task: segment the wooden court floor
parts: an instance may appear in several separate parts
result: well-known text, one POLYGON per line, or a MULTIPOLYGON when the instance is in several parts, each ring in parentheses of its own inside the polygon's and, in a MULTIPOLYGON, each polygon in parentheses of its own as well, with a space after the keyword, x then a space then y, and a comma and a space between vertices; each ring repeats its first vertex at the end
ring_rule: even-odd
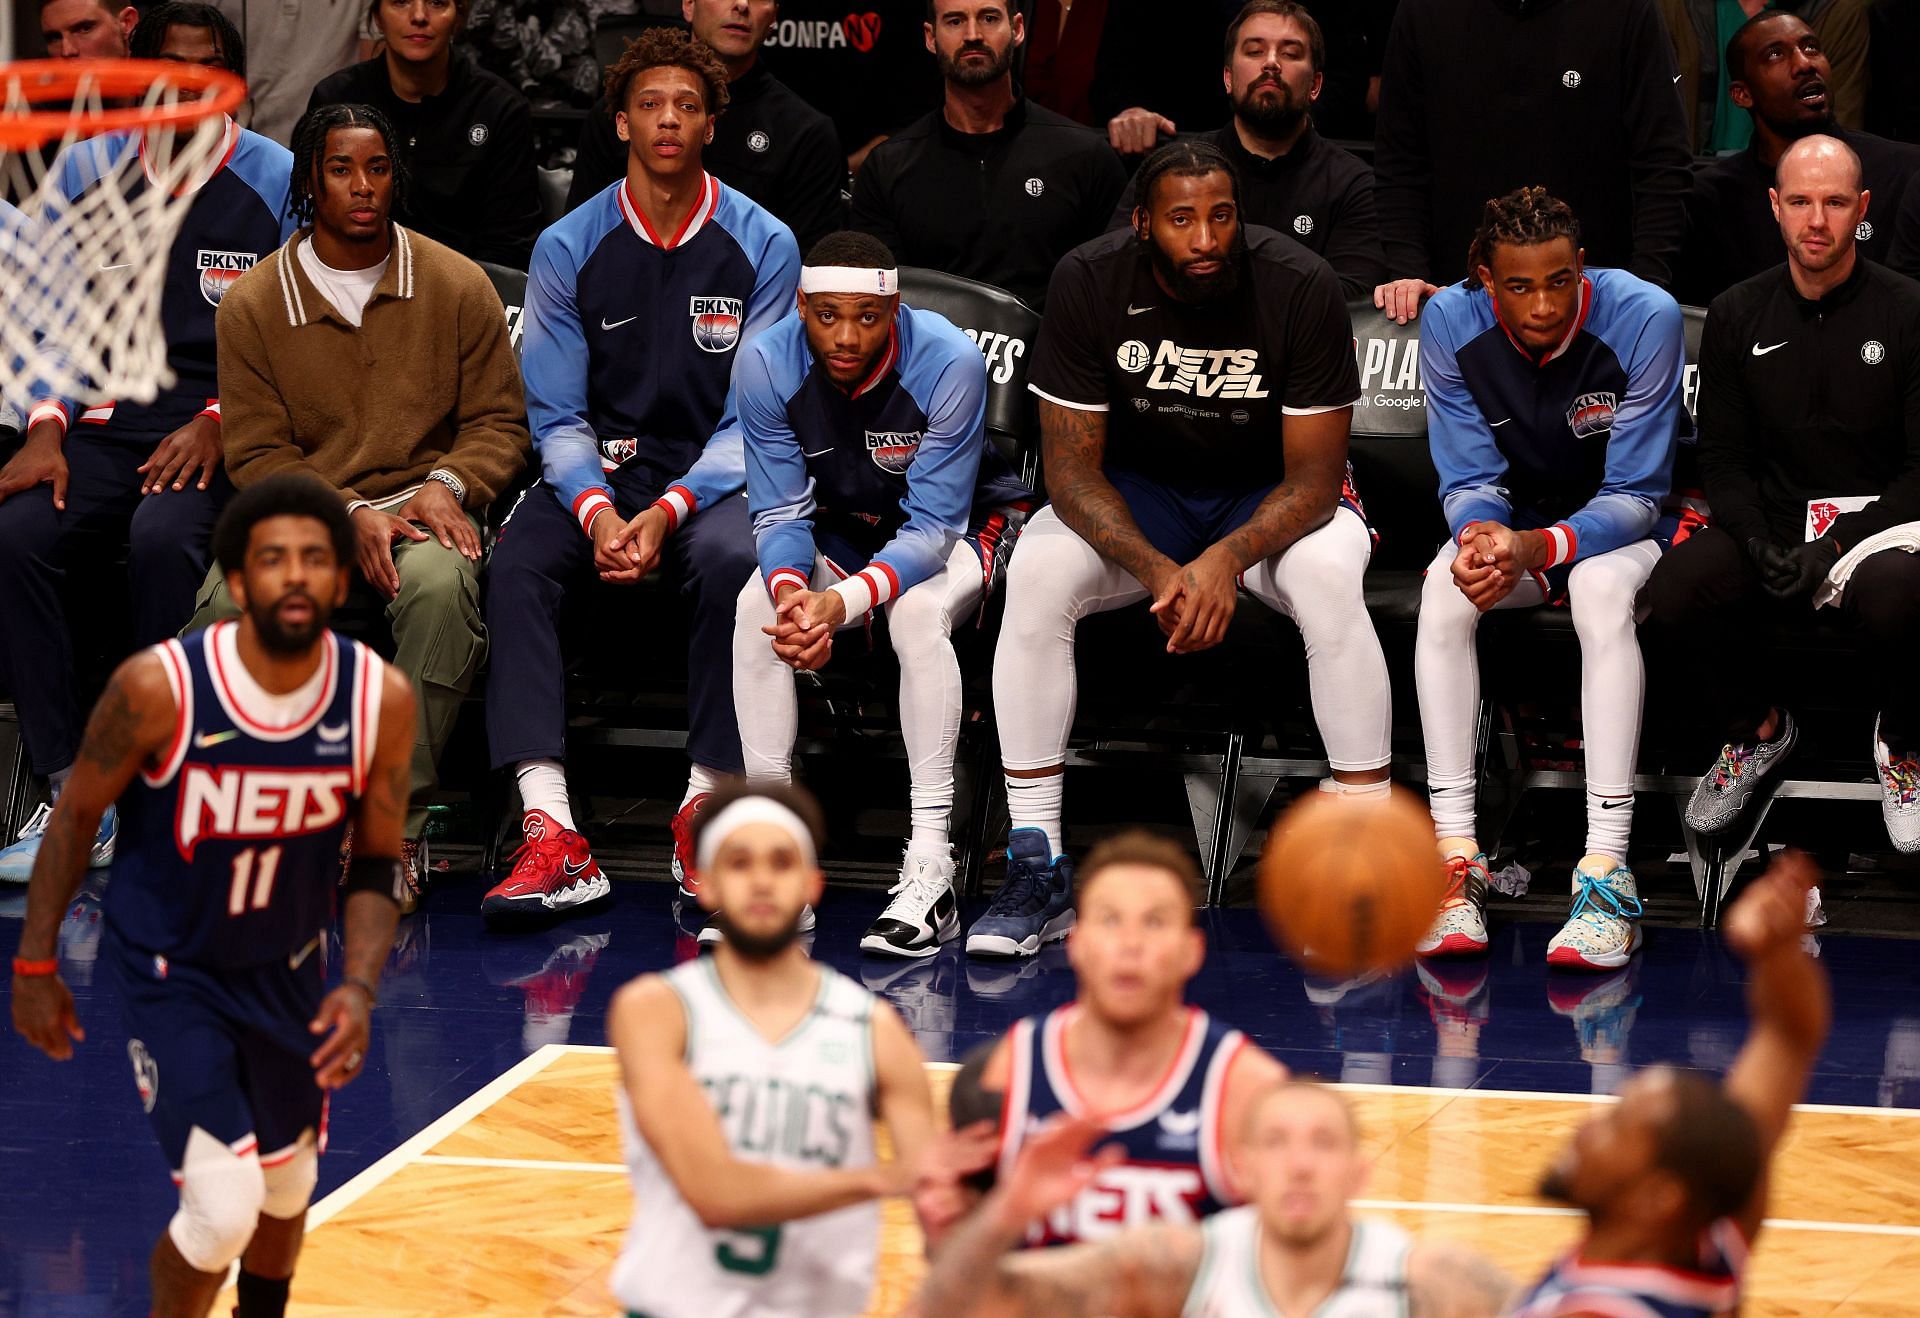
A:
MULTIPOLYGON (((604 1284, 631 1209, 613 1110, 614 1060, 608 1048, 551 1044, 534 1053, 314 1207, 290 1307, 296 1315, 609 1314, 617 1309, 604 1284)), ((1809 1106, 1802 1108, 1775 1169, 1773 1213, 1749 1274, 1749 1314, 1912 1315, 1920 1306, 1920 1112, 1809 1106)), ((1393 1220, 1420 1233, 1473 1242, 1513 1272, 1529 1279, 1576 1236, 1578 1217, 1534 1199, 1532 1186, 1562 1139, 1598 1100, 1586 1096, 1344 1085, 1358 1108, 1375 1171, 1359 1211, 1393 1220)), ((871 1313, 897 1313, 922 1272, 919 1234, 906 1204, 891 1201, 885 1208, 880 1275, 871 1313)), ((952 1067, 937 1067, 932 1078, 942 1107, 952 1067)))

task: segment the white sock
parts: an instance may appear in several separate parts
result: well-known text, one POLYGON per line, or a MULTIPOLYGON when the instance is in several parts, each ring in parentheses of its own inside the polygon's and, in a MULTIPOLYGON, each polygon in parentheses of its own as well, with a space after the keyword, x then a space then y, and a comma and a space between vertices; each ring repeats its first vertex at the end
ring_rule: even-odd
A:
POLYGON ((1634 800, 1631 794, 1598 794, 1589 787, 1586 792, 1587 832, 1585 851, 1589 854, 1605 855, 1623 863, 1627 853, 1632 821, 1634 800))
POLYGON ((560 761, 553 759, 539 759, 522 762, 515 770, 524 812, 543 811, 568 830, 576 830, 576 824, 572 816, 564 770, 560 761))
POLYGON ((951 850, 949 832, 944 822, 937 825, 924 824, 915 819, 912 824, 908 848, 915 851, 930 851, 944 856, 951 850))
POLYGON ((1062 816, 1064 793, 1064 772, 1037 777, 1005 777, 1011 829, 1036 828, 1045 832, 1053 858, 1064 854, 1062 816))
POLYGON ((1329 777, 1319 782, 1319 790, 1331 794, 1359 799, 1372 798, 1384 798, 1390 793, 1392 786, 1391 779, 1383 779, 1377 782, 1365 783, 1350 783, 1329 777))
POLYGON ((722 783, 723 775, 716 771, 696 763, 691 765, 687 788, 678 808, 683 808, 698 795, 712 793, 718 790, 722 783))

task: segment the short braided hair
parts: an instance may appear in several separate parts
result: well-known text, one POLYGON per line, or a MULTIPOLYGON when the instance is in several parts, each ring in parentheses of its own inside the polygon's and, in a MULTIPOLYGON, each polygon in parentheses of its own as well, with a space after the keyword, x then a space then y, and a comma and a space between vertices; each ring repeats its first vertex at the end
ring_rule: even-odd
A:
POLYGON ((1197 177, 1217 172, 1228 175, 1236 210, 1241 206, 1241 185, 1239 175, 1231 160, 1216 146, 1209 142, 1194 140, 1176 140, 1156 149, 1139 168, 1135 182, 1137 205, 1151 212, 1155 187, 1161 178, 1171 175, 1197 177))
POLYGON ((1576 251, 1581 248, 1581 232, 1579 222, 1568 204, 1550 194, 1544 186, 1520 188, 1485 203, 1481 221, 1469 248, 1467 263, 1470 279, 1478 281, 1478 270, 1483 266, 1491 270, 1492 249, 1501 243, 1525 246, 1547 243, 1563 237, 1571 240, 1576 251))
POLYGON ((348 127, 364 127, 380 133, 392 162, 392 211, 400 211, 405 205, 410 174, 395 131, 384 114, 368 104, 339 103, 316 107, 305 114, 295 126, 292 144, 294 157, 289 190, 290 211, 304 227, 314 223, 316 172, 332 130, 348 127))

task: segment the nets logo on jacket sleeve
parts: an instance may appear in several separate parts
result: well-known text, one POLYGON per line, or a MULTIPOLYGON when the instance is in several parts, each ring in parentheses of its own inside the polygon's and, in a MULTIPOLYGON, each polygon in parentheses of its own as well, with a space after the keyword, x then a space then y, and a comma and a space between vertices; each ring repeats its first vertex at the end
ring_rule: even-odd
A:
POLYGON ((909 469, 916 455, 923 432, 880 431, 864 431, 867 450, 875 465, 892 474, 903 474, 909 469))
POLYGON ((744 304, 740 298, 706 296, 690 298, 690 315, 694 342, 705 352, 722 353, 732 350, 739 341, 744 318, 744 304))
POLYGON ((257 263, 257 253, 199 249, 197 255, 200 293, 210 305, 219 306, 226 292, 238 278, 257 263))
POLYGON ((1617 394, 1610 392, 1590 392, 1579 394, 1574 400, 1567 413, 1567 422, 1575 437, 1584 439, 1612 431, 1617 408, 1617 394))

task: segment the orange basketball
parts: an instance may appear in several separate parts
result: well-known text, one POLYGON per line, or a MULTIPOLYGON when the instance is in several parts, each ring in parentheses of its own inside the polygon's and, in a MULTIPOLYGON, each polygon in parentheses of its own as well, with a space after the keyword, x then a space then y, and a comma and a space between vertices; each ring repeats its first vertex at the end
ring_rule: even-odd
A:
POLYGON ((1319 791, 1310 791, 1283 813, 1269 839, 1259 867, 1259 904, 1273 934, 1296 959, 1315 972, 1344 977, 1406 965, 1433 921, 1445 891, 1446 876, 1427 809, 1413 794, 1397 787, 1387 798, 1356 799, 1319 791))

